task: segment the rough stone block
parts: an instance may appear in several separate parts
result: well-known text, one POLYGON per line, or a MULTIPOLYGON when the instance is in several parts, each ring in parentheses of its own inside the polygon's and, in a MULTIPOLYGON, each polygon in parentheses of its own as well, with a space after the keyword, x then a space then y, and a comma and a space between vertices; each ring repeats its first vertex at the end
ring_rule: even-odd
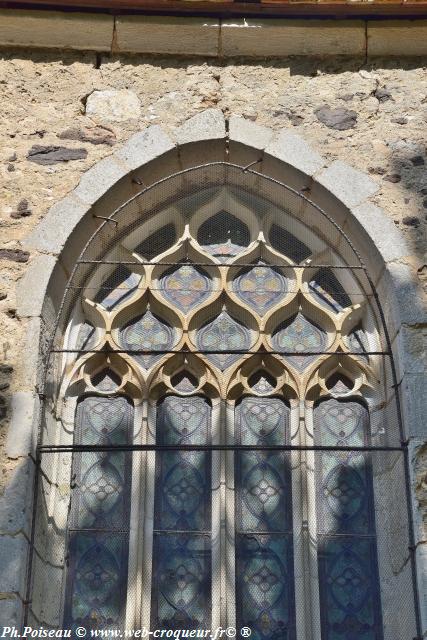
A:
POLYGON ((65 198, 56 204, 50 209, 45 217, 27 237, 23 242, 24 247, 30 249, 36 249, 37 251, 50 253, 57 255, 61 252, 68 238, 76 226, 83 218, 90 209, 90 206, 72 195, 65 198))
POLYGON ((284 162, 311 177, 317 171, 323 167, 325 163, 324 159, 306 143, 304 139, 287 130, 283 130, 276 136, 272 140, 264 151, 271 156, 284 162))
POLYGON ((29 546, 27 540, 20 534, 14 536, 4 535, 0 537, 0 592, 11 594, 16 593, 23 596, 25 585, 25 578, 28 548, 29 546))
MULTIPOLYGON (((361 247, 366 247, 366 240, 370 239, 381 255, 384 261, 387 262, 400 259, 411 254, 411 251, 407 244, 406 240, 396 227, 390 218, 386 216, 383 210, 370 203, 364 203, 351 209, 352 213, 359 222, 362 228, 361 247)), ((354 233, 355 233, 354 224, 350 227, 346 229, 352 239, 355 240, 354 233)))
POLYGON ((92 205, 130 171, 126 164, 116 161, 116 158, 113 156, 105 158, 97 163, 83 175, 78 185, 74 191, 74 195, 84 202, 92 205))
POLYGON ((20 532, 24 533, 29 537, 30 529, 31 514, 33 490, 32 489, 32 484, 34 476, 34 465, 31 460, 27 459, 20 462, 18 466, 14 471, 0 499, 0 535, 3 534, 15 535, 20 532))
POLYGON ((26 456, 34 451, 35 444, 34 440, 35 436, 34 431, 34 426, 36 422, 38 409, 38 401, 37 397, 34 393, 25 391, 20 391, 12 394, 11 405, 11 419, 6 441, 6 455, 11 458, 17 458, 21 456, 26 456))
POLYGON ((21 601, 17 598, 9 598, 7 599, 0 599, 0 628, 7 626, 14 626, 19 627, 21 623, 22 617, 22 605, 21 601))
POLYGON ((189 143, 204 140, 215 140, 225 138, 226 133, 225 128, 225 120, 222 111, 218 109, 207 109, 202 112, 197 114, 188 120, 175 131, 175 138, 179 146, 189 143))
POLYGON ((116 45, 118 50, 124 52, 134 52, 156 54, 171 54, 217 56, 219 51, 219 38, 220 28, 218 20, 194 17, 132 16, 119 16, 116 21, 116 45))
POLYGON ((56 265, 56 258, 49 255, 40 255, 35 258, 21 280, 19 281, 17 291, 17 298, 18 302, 17 309, 18 316, 23 317, 31 317, 40 316, 45 298, 47 287, 53 271, 56 265))
POLYGON ((281 19, 275 20, 245 19, 224 20, 221 27, 221 52, 223 56, 278 57, 293 55, 365 55, 365 29, 363 21, 353 20, 338 21, 326 20, 287 20, 281 19))
POLYGON ((423 373, 405 373, 401 386, 401 392, 404 397, 404 426, 407 437, 420 437, 427 440, 427 424, 425 418, 427 414, 427 376, 423 373))
POLYGON ((354 207, 360 204, 376 193, 380 186, 368 176, 361 172, 340 161, 335 161, 326 169, 316 176, 316 181, 323 186, 348 207, 354 207))
POLYGON ((425 56, 427 53, 427 20, 391 20, 383 21, 377 20, 367 21, 367 56, 425 56))
POLYGON ((171 139, 163 131, 160 126, 156 125, 147 128, 143 131, 132 136, 128 141, 114 156, 119 162, 123 162, 133 170, 148 162, 173 149, 175 146, 171 139))
POLYGON ((397 313, 399 314, 401 323, 410 325, 427 323, 427 310, 423 302, 423 295, 417 279, 416 273, 409 265, 398 263, 390 263, 387 267, 387 275, 391 278, 395 295, 397 300, 397 313))
POLYGON ((100 121, 123 122, 138 119, 141 114, 141 104, 139 98, 133 91, 126 89, 121 90, 111 89, 100 91, 94 91, 87 97, 85 114, 100 121))
POLYGON ((9 9, 0 11, 0 46, 15 46, 53 48, 83 50, 110 51, 113 35, 114 16, 95 14, 69 13, 49 11, 13 11, 9 9))

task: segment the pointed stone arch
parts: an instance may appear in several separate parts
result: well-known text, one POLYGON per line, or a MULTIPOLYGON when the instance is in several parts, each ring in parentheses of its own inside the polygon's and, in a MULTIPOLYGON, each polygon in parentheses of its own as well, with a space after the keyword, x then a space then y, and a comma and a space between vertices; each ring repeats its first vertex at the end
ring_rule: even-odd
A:
MULTIPOLYGON (((288 185, 296 191, 308 195, 311 201, 327 212, 352 240, 370 273, 384 309, 401 387, 406 436, 413 439, 414 447, 424 441, 422 399, 427 396, 424 378, 414 355, 417 336, 411 328, 427 321, 416 277, 410 265, 411 251, 389 217, 371 201, 380 188, 372 178, 339 161, 328 163, 301 138, 288 130, 274 131, 235 116, 225 119, 221 111, 208 108, 168 134, 158 126, 152 126, 135 135, 120 149, 95 165, 83 175, 78 186, 62 200, 53 206, 42 221, 23 243, 32 254, 31 265, 18 287, 18 316, 28 324, 26 356, 28 360, 28 389, 25 400, 29 409, 26 419, 19 427, 19 433, 34 445, 37 439, 38 398, 33 394, 40 393, 41 373, 46 350, 45 328, 52 323, 59 310, 69 275, 88 238, 115 209, 138 193, 141 189, 177 172, 211 162, 228 162, 245 167, 256 163, 257 171, 288 185)), ((427 592, 427 585, 420 585, 421 594, 427 592)), ((25 553, 21 552, 22 562, 25 566, 25 553)), ((12 428, 18 418, 12 416, 12 428)), ((417 530, 422 536, 422 528, 420 523, 417 530)))

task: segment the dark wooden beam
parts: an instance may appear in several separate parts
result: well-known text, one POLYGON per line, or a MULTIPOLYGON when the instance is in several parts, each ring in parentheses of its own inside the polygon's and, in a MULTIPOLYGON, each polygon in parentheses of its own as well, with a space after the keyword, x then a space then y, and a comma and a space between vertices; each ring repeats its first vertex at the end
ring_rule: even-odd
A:
POLYGON ((165 0, 55 0, 55 2, 47 0, 0 0, 0 7, 8 9, 28 9, 74 11, 92 11, 116 14, 135 14, 197 16, 195 15, 223 18, 243 17, 294 18, 363 18, 367 19, 380 18, 427 18, 427 0, 413 0, 402 2, 383 0, 371 2, 289 2, 285 0, 276 0, 245 2, 226 0, 209 1, 165 0))

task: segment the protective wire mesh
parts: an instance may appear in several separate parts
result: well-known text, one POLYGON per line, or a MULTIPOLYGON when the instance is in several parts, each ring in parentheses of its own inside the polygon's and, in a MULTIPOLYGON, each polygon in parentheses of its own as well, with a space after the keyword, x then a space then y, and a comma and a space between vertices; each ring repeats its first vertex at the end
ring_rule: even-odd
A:
POLYGON ((220 163, 183 172, 154 185, 117 209, 89 240, 73 270, 63 298, 47 330, 53 336, 46 353, 45 404, 41 419, 28 622, 50 627, 137 628, 143 623, 152 628, 195 629, 224 625, 250 626, 254 640, 320 638, 393 640, 416 636, 413 575, 409 548, 412 544, 406 492, 407 482, 395 373, 378 295, 357 253, 336 223, 302 195, 253 171, 220 163), (170 358, 190 353, 203 359, 223 386, 220 392, 202 386, 203 376, 197 367, 187 372, 170 365, 168 389, 155 390, 167 398, 157 408, 157 419, 150 419, 146 390, 126 366, 138 372, 138 380, 153 380, 155 368, 166 367, 170 358), (235 422, 244 403, 216 418, 208 397, 237 400, 222 390, 238 373, 232 368, 252 354, 273 357, 281 364, 264 371, 258 366, 241 375, 240 397, 253 395, 247 431, 235 422), (295 404, 288 404, 304 388, 307 417, 296 430, 295 404), (278 385, 284 370, 305 383, 292 391, 278 385), (69 396, 63 411, 56 409, 57 397, 69 396), (308 386, 316 371, 320 382, 308 386), (287 416, 283 433, 277 426, 287 416), (90 408, 82 418, 82 405, 90 408), (175 407, 166 404, 175 396, 175 407))

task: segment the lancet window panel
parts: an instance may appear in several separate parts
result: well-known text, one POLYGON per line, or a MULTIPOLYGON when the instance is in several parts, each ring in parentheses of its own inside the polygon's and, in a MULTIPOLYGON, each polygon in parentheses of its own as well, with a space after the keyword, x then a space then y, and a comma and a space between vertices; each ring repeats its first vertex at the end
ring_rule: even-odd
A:
MULTIPOLYGON (((253 640, 396 640, 384 616, 400 624, 390 602, 410 592, 409 567, 398 575, 388 556, 393 527, 380 507, 382 501, 399 520, 404 505, 385 500, 387 478, 400 479, 397 467, 371 455, 371 446, 399 445, 393 380, 384 364, 382 330, 363 276, 349 268, 355 257, 336 240, 337 229, 332 225, 329 239, 323 228, 293 218, 287 204, 269 199, 260 179, 259 194, 233 185, 206 186, 155 208, 118 229, 118 248, 108 244, 116 231, 111 225, 101 261, 93 260, 88 278, 78 290, 79 308, 66 330, 59 397, 65 407, 77 402, 75 420, 64 421, 68 439, 74 430, 74 444, 88 444, 88 450, 72 452, 70 513, 66 522, 67 562, 61 595, 64 622, 101 628, 197 629, 233 626, 251 628, 253 640)), ((405 631, 414 627, 408 617, 405 631)))

